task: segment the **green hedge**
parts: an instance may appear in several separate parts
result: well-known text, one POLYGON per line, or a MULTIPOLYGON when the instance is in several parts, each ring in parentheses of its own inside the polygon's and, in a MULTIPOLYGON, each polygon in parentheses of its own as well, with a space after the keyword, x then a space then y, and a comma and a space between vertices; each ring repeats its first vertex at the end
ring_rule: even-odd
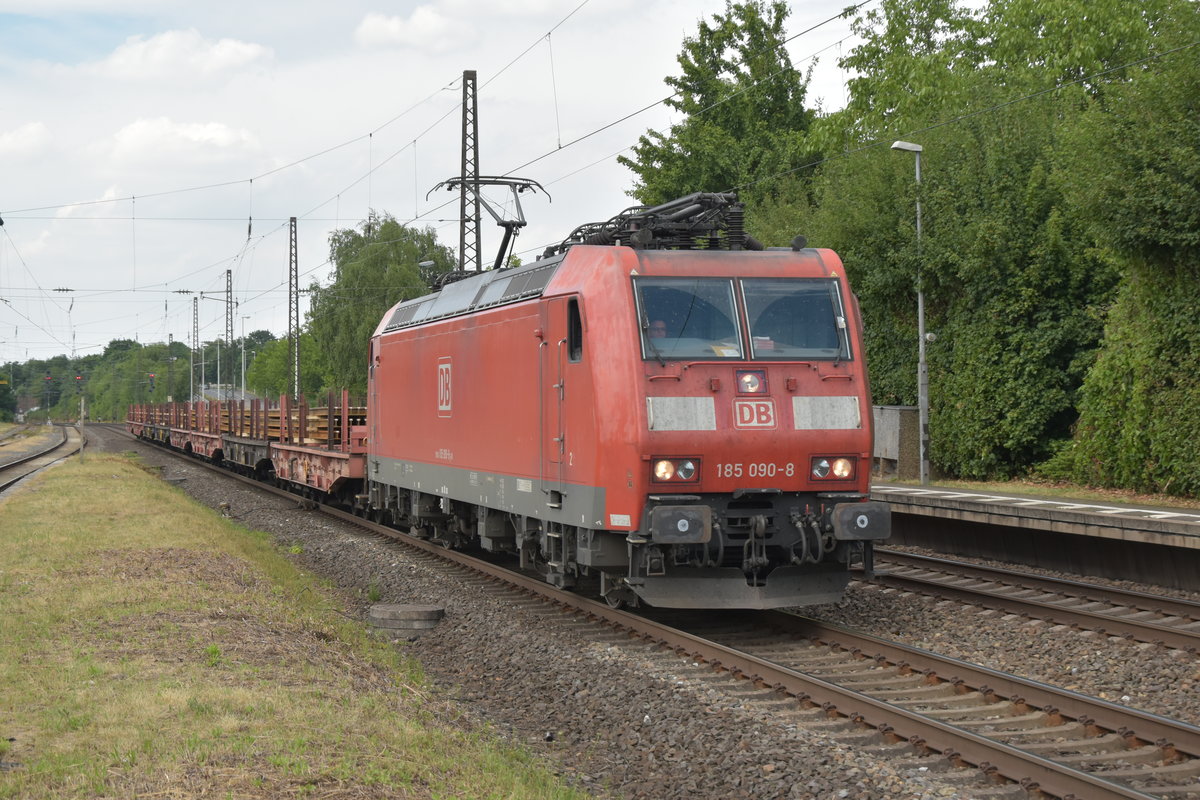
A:
POLYGON ((1178 495, 1200 495, 1200 460, 1196 457, 1200 436, 1200 287, 1194 276, 1183 270, 1161 270, 1146 266, 1129 275, 1109 316, 1104 348, 1086 378, 1075 439, 1041 470, 1048 476, 1104 486, 1178 495))

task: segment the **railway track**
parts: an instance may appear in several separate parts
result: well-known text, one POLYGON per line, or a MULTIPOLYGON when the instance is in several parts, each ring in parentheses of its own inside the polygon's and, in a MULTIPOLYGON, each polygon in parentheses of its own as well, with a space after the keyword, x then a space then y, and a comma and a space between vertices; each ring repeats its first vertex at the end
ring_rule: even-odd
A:
POLYGON ((0 434, 0 449, 12 443, 20 436, 26 433, 32 427, 27 423, 15 425, 9 430, 0 434))
POLYGON ((0 455, 0 493, 33 474, 66 456, 78 452, 84 439, 79 430, 73 427, 60 427, 55 428, 56 434, 47 441, 17 453, 0 455))
POLYGON ((884 586, 996 610, 1079 629, 1084 629, 1195 653, 1200 651, 1200 605, 1185 600, 946 559, 906 553, 881 548, 876 550, 876 575, 873 582, 884 586))
MULTIPOLYGON (((430 542, 417 540, 337 509, 322 508, 324 512, 398 542, 428 558, 452 564, 484 581, 579 617, 600 639, 641 642, 675 662, 680 673, 699 670, 739 680, 746 698, 796 723, 840 732, 857 746, 936 769, 959 769, 955 774, 971 797, 1048 797, 1088 799, 1200 798, 1200 728, 884 640, 785 613, 700 614, 677 612, 630 613, 551 586, 542 580, 430 542)), ((217 469, 221 474, 295 499, 295 495, 217 469)))
MULTIPOLYGON (((773 612, 764 614, 708 620, 688 625, 689 632, 759 658, 765 663, 823 680, 874 701, 856 713, 894 742, 905 740, 921 749, 932 748, 981 768, 986 774, 1012 777, 1021 788, 1066 797, 1200 797, 1200 728, 1052 686, 798 616, 773 612), (901 709, 915 715, 889 718, 901 709)), ((752 677, 775 688, 762 672, 752 677)))

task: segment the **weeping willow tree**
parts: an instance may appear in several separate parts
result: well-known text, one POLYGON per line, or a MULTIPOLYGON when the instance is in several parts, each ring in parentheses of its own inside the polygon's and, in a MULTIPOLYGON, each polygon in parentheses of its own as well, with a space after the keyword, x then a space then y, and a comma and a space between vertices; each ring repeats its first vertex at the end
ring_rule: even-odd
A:
POLYGON ((402 225, 388 214, 380 219, 365 221, 355 228, 335 231, 330 238, 330 260, 334 267, 333 281, 327 286, 312 285, 311 304, 307 317, 307 330, 313 338, 317 354, 315 368, 321 371, 325 387, 346 388, 358 396, 366 393, 368 342, 385 311, 397 302, 427 293, 431 277, 454 268, 454 251, 438 243, 433 228, 416 229, 402 225))

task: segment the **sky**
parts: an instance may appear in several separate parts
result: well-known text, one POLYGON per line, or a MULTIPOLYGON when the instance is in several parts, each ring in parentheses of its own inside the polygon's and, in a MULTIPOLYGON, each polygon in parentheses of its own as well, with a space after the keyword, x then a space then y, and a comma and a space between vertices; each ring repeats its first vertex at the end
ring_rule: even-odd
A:
MULTIPOLYGON (((460 172, 462 73, 477 71, 480 174, 530 177, 546 190, 521 196, 526 220, 514 251, 527 262, 582 223, 607 219, 630 205, 634 175, 616 162, 649 129, 665 131, 678 120, 663 103, 684 37, 695 35, 699 21, 725 10, 725 0, 461 0, 190 2, 171 0, 0 0, 0 308, 0 363, 101 353, 113 339, 192 342, 193 298, 197 298, 200 342, 225 336, 227 270, 232 275, 235 338, 262 328, 284 337, 288 324, 289 217, 297 217, 299 284, 329 283, 328 238, 332 230, 356 226, 373 211, 437 231, 440 242, 458 250, 457 194, 433 187, 460 172)), ((789 46, 794 66, 813 70, 808 102, 830 112, 844 105, 846 73, 836 64, 856 44, 847 19, 834 19, 849 0, 793 1, 788 26, 789 46)), ((502 231, 485 214, 481 222, 483 262, 493 260, 502 231)), ((493 189, 486 196, 507 205, 505 192, 493 189)))

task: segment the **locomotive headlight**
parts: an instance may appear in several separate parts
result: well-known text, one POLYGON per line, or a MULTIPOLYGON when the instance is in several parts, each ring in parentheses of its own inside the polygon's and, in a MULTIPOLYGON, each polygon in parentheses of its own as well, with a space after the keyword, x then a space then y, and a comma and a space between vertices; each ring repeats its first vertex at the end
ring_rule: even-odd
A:
POLYGON ((818 457, 813 459, 811 473, 814 478, 821 479, 844 480, 854 478, 855 464, 854 459, 843 457, 832 458, 818 457))
POLYGON ((745 394, 758 394, 766 392, 766 384, 765 373, 761 371, 756 370, 754 371, 738 371, 736 376, 737 382, 738 392, 745 394))
POLYGON ((656 482, 687 481, 699 481, 700 460, 692 458, 653 459, 652 466, 652 480, 656 482))

